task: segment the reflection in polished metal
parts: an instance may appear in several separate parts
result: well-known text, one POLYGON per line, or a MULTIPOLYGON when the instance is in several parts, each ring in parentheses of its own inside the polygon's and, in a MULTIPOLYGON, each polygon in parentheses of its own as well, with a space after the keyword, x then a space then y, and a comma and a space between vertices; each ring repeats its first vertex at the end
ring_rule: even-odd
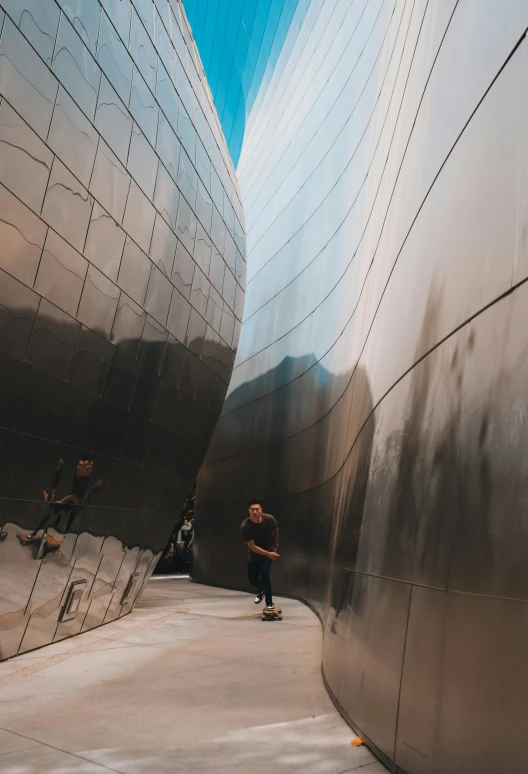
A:
POLYGON ((290 26, 297 23, 296 14, 301 15, 305 13, 306 4, 297 0, 243 0, 236 4, 223 0, 184 0, 185 9, 192 28, 221 124, 233 162, 238 163, 244 135, 245 121, 257 97, 261 82, 272 73, 274 64, 280 55, 285 36, 290 26))
POLYGON ((225 396, 238 339, 245 278, 245 241, 237 181, 180 0, 0 0, 0 660, 100 625, 130 611, 155 566, 205 452, 225 396), (214 250, 214 273, 209 259, 214 250))
POLYGON ((59 616, 59 622, 67 621, 75 619, 82 598, 86 590, 87 579, 71 582, 67 595, 66 600, 59 616))
POLYGON ((198 482, 194 576, 197 581, 246 589, 244 553, 238 533, 247 498, 258 496, 281 523, 281 558, 274 566, 274 589, 304 598, 320 614, 324 629, 323 667, 329 689, 347 717, 390 766, 408 774, 520 774, 528 769, 525 729, 528 706, 528 574, 527 467, 528 161, 527 3, 486 0, 310 0, 291 25, 282 50, 248 117, 238 172, 248 237, 247 295, 241 337, 229 392, 198 482))

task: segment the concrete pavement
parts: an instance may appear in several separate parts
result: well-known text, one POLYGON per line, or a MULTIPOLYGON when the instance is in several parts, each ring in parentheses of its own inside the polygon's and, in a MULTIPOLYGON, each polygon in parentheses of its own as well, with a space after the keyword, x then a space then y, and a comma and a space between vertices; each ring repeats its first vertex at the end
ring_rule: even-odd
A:
POLYGON ((320 672, 322 633, 318 619, 309 609, 297 601, 278 599, 285 613, 283 622, 261 623, 258 609, 249 594, 196 585, 181 579, 153 579, 132 615, 113 623, 0 664, 0 773, 5 774, 102 774, 109 771, 131 774, 178 772, 228 774, 292 774, 343 774, 360 770, 364 774, 384 774, 386 770, 366 747, 354 748, 349 744, 354 734, 335 709, 324 688, 320 672))

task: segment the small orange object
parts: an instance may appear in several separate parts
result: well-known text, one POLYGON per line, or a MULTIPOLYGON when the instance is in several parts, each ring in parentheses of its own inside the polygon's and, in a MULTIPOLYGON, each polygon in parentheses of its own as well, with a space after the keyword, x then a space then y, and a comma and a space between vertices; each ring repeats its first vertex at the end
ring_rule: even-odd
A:
POLYGON ((355 737, 355 738, 351 740, 350 744, 354 746, 354 747, 358 747, 364 745, 364 741, 359 737, 355 737))

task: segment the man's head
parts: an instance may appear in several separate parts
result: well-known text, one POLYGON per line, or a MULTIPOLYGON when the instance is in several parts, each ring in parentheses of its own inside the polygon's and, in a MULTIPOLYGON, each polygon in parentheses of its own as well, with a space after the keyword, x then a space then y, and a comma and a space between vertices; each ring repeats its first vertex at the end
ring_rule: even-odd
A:
POLYGON ((258 523, 262 520, 262 505, 261 501, 257 499, 249 500, 248 507, 249 515, 251 520, 258 523))

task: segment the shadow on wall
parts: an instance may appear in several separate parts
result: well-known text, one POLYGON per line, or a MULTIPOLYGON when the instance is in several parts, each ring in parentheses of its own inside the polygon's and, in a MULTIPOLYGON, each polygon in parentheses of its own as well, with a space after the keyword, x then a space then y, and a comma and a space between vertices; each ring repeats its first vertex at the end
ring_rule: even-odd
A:
MULTIPOLYGON (((259 418, 258 401, 254 404, 256 417, 236 419, 236 443, 249 450, 241 455, 228 457, 203 466, 199 477, 197 493, 198 515, 196 522, 195 558, 193 577, 198 581, 225 584, 248 589, 246 578, 246 551, 238 528, 247 514, 245 501, 254 496, 264 496, 264 509, 278 516, 281 529, 281 551, 286 559, 274 564, 274 583, 276 591, 307 597, 309 567, 318 568, 326 577, 333 532, 339 530, 350 544, 361 529, 361 515, 355 510, 353 519, 336 525, 331 522, 337 508, 329 506, 327 495, 333 501, 340 496, 337 491, 341 473, 320 487, 287 497, 282 496, 288 475, 288 461, 281 441, 259 449, 258 424, 299 409, 289 391, 287 383, 294 374, 305 372, 313 358, 312 354, 298 358, 284 358, 277 368, 237 388, 232 394, 232 405, 243 405, 255 395, 268 390, 269 384, 287 384, 284 388, 275 391, 266 401, 267 415, 259 418)), ((327 404, 326 390, 335 389, 338 380, 341 393, 350 379, 350 372, 334 377, 319 362, 311 367, 317 372, 314 380, 320 387, 320 399, 322 406, 327 404)), ((323 465, 327 449, 326 425, 321 422, 312 427, 316 439, 310 443, 314 453, 306 463, 314 473, 323 465)), ((362 402, 372 410, 372 400, 369 387, 363 371, 359 368, 354 381, 362 402)), ((230 397, 224 407, 223 414, 229 413, 230 397)), ((312 405, 318 416, 317 399, 312 405)), ((361 443, 363 453, 370 456, 361 443)))
MULTIPOLYGON (((246 424, 238 419, 233 435, 237 445, 249 448, 247 454, 227 457, 211 463, 206 462, 200 473, 197 498, 198 507, 195 574, 198 581, 218 574, 231 585, 248 588, 245 579, 245 554, 242 546, 240 562, 233 556, 227 567, 224 554, 213 551, 220 535, 211 540, 215 527, 230 530, 229 542, 241 543, 238 527, 245 516, 245 500, 252 496, 263 496, 265 509, 277 515, 281 524, 281 548, 286 560, 273 565, 277 590, 302 596, 321 613, 323 602, 334 611, 341 609, 347 584, 340 577, 357 569, 358 562, 367 568, 376 549, 377 571, 392 578, 397 546, 411 545, 421 522, 425 521, 412 483, 423 474, 416 467, 420 460, 430 459, 436 475, 446 461, 455 459, 454 426, 443 448, 433 453, 430 439, 423 436, 431 367, 426 357, 420 366, 411 372, 410 398, 405 411, 401 405, 401 388, 397 384, 401 425, 388 430, 386 405, 391 394, 374 410, 372 393, 366 372, 361 366, 335 377, 317 362, 313 367, 318 376, 311 381, 319 385, 321 405, 327 405, 327 392, 347 398, 336 402, 330 412, 309 429, 315 430, 315 442, 310 438, 311 456, 306 462, 313 473, 324 468, 330 446, 342 440, 328 435, 329 427, 347 433, 350 406, 356 407, 362 416, 353 425, 362 427, 338 473, 320 485, 284 496, 285 487, 293 488, 287 473, 293 462, 284 452, 284 439, 263 448, 259 442, 258 400, 255 420, 246 424), (421 456, 420 444, 424 440, 428 445, 427 455, 421 456), (398 522, 397 513, 407 514, 406 521, 398 522), (332 423, 326 422, 330 413, 334 415, 332 423), (386 512, 380 520, 380 507, 386 512), (206 500, 213 493, 215 500, 206 500)), ((291 375, 308 371, 313 354, 298 358, 285 358, 277 368, 237 388, 226 400, 222 415, 229 414, 230 405, 244 406, 256 396, 268 391, 269 384, 284 384, 267 401, 267 415, 259 422, 273 421, 273 417, 298 411, 297 395, 288 389, 291 375)), ((417 351, 427 351, 427 341, 435 341, 435 327, 440 301, 433 298, 429 305, 417 351)), ((449 487, 438 485, 440 498, 435 507, 442 513, 449 499, 449 487)), ((321 416, 316 400, 312 405, 314 416, 321 416)), ((303 433, 299 433, 299 449, 301 453, 303 433)), ((429 558, 424 556, 418 562, 427 565, 429 558)), ((439 478, 451 475, 446 470, 439 478)))
MULTIPOLYGON (((288 471, 296 467, 283 441, 259 449, 258 422, 233 428, 245 452, 204 464, 198 482, 194 580, 247 590, 245 552, 239 530, 249 496, 263 496, 265 509, 277 516, 281 530, 281 558, 273 567, 274 591, 304 598, 320 614, 325 633, 323 663, 327 683, 345 714, 387 763, 413 774, 455 770, 469 755, 461 740, 482 730, 483 716, 495 725, 506 712, 509 737, 517 735, 516 701, 525 706, 528 677, 513 653, 514 667, 500 661, 500 687, 488 668, 494 652, 511 652, 510 636, 519 641, 519 618, 526 614, 517 601, 528 597, 522 512, 528 478, 525 387, 528 379, 528 345, 518 332, 524 329, 528 294, 527 285, 505 297, 436 346, 445 302, 441 288, 431 293, 416 350, 422 359, 392 387, 374 409, 370 379, 358 368, 346 390, 353 388, 355 398, 335 403, 335 422, 318 422, 308 458, 303 456, 303 479, 322 467, 340 431, 345 435, 351 406, 362 412, 362 427, 339 472, 321 485, 296 492, 288 471), (505 690, 516 699, 506 708, 501 698, 505 690), (465 709, 457 722, 451 721, 454 706, 465 709), (476 685, 485 705, 485 713, 474 695, 476 685)), ((297 410, 286 388, 277 392, 278 411, 297 410)), ((509 771, 519 771, 519 746, 512 750, 509 771)), ((498 753, 489 740, 485 754, 500 768, 498 753)), ((332 375, 325 371, 319 383, 332 385, 332 375)), ((255 383, 248 387, 248 395, 255 395, 255 383)), ((275 374, 264 374, 262 380, 275 379, 275 374)), ((291 359, 278 368, 291 369, 291 359)), ((297 449, 303 454, 302 432, 297 449)))
MULTIPOLYGON (((343 505, 333 502, 335 528, 331 546, 328 593, 320 610, 325 631, 323 663, 327 684, 346 715, 388 764, 394 760, 400 690, 412 584, 422 584, 445 590, 447 582, 455 488, 457 477, 458 444, 464 368, 467 344, 467 328, 424 357, 388 393, 369 416, 342 470, 343 505), (342 533, 347 522, 361 523, 350 541, 342 533)), ((431 293, 416 352, 427 352, 437 339, 438 322, 442 305, 442 292, 431 293)), ((308 601, 315 590, 310 582, 308 601)))

